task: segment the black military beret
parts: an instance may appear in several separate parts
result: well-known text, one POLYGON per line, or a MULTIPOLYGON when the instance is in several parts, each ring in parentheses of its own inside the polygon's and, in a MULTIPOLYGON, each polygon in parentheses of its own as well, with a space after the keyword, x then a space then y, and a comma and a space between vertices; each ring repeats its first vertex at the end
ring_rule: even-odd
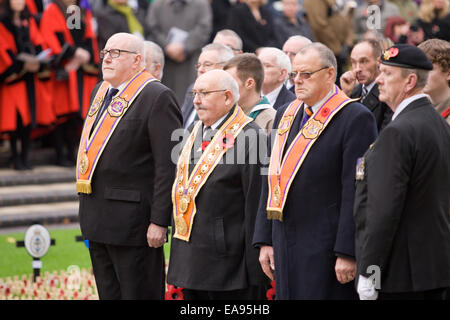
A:
POLYGON ((395 66, 405 68, 432 70, 433 66, 431 62, 427 57, 425 53, 420 49, 412 45, 408 44, 397 44, 384 51, 381 57, 381 63, 387 65, 395 66))

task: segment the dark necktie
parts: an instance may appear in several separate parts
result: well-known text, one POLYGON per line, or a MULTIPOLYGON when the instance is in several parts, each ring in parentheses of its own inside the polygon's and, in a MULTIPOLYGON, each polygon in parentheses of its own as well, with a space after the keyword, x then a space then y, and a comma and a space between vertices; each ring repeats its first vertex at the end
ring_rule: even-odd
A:
POLYGON ((304 108, 304 114, 302 122, 300 128, 302 128, 308 119, 313 115, 313 111, 311 107, 307 106, 308 107, 304 108))
POLYGON ((362 88, 361 100, 359 101, 363 101, 367 95, 368 93, 368 91, 366 87, 364 85, 362 88))
POLYGON ((111 102, 114 95, 116 95, 119 90, 114 88, 109 89, 109 90, 103 103, 102 106, 98 112, 97 116, 91 130, 93 130, 102 116, 105 111, 111 102))

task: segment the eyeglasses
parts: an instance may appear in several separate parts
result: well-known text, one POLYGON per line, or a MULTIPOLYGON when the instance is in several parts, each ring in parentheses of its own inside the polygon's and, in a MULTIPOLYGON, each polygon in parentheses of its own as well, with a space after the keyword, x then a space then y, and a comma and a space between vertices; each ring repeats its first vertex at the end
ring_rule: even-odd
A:
POLYGON ((310 78, 313 74, 318 72, 322 70, 330 68, 329 66, 325 66, 327 67, 323 67, 315 71, 311 72, 300 72, 294 71, 290 73, 289 72, 289 76, 292 78, 296 78, 298 75, 301 80, 306 80, 310 78))
POLYGON ((113 58, 118 58, 122 52, 136 54, 138 53, 136 52, 126 50, 118 49, 111 49, 109 50, 101 50, 100 53, 100 59, 103 59, 109 52, 110 57, 113 58))
POLYGON ((197 70, 201 68, 202 66, 207 69, 210 68, 211 68, 216 65, 220 65, 226 63, 224 62, 213 63, 209 62, 206 62, 202 64, 199 63, 195 65, 195 69, 197 70))
POLYGON ((209 94, 217 92, 223 92, 227 91, 227 89, 223 89, 221 90, 203 91, 194 91, 190 92, 190 95, 192 99, 195 99, 196 94, 197 95, 202 99, 203 99, 209 94))

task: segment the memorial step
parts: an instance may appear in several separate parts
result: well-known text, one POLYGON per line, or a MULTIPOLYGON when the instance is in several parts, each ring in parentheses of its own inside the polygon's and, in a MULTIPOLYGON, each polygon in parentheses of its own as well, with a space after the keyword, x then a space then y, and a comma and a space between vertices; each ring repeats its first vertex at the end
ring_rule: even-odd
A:
POLYGON ((14 206, 0 207, 0 228, 5 228, 30 225, 34 223, 45 224, 56 224, 63 223, 78 222, 78 201, 69 201, 67 202, 37 204, 14 206))
POLYGON ((18 171, 10 169, 0 169, 0 187, 14 186, 23 185, 34 185, 55 183, 68 182, 75 182, 75 168, 68 168, 56 166, 40 166, 28 171, 18 171))
POLYGON ((60 202, 75 201, 79 200, 77 195, 74 182, 68 182, 66 183, 43 184, 35 185, 20 185, 0 187, 0 207, 23 205, 60 202))

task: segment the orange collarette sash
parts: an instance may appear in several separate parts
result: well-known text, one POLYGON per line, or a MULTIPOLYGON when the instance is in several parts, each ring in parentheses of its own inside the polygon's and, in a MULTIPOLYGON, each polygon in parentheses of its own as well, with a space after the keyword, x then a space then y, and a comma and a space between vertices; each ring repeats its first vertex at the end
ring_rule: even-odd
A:
POLYGON ((187 142, 183 148, 177 166, 177 175, 172 190, 173 215, 175 223, 175 230, 174 237, 188 242, 190 237, 196 211, 196 206, 195 199, 198 193, 222 158, 226 151, 232 147, 243 127, 254 119, 247 117, 240 107, 236 106, 234 112, 220 128, 204 151, 198 162, 189 176, 189 163, 195 138, 202 124, 198 121, 189 137, 187 142), (224 143, 224 139, 227 139, 228 143, 224 143))
POLYGON ((88 194, 92 193, 91 180, 95 169, 104 149, 117 126, 125 113, 144 87, 149 83, 157 80, 144 70, 142 70, 134 76, 111 102, 108 107, 99 120, 91 136, 90 133, 98 111, 102 105, 106 93, 110 83, 103 81, 93 100, 83 127, 77 159, 76 174, 77 181, 76 184, 76 191, 82 193, 88 194))
POLYGON ((304 102, 297 100, 293 101, 286 109, 279 123, 277 135, 275 139, 270 159, 268 181, 267 219, 272 219, 283 220, 283 210, 291 184, 300 168, 310 149, 334 116, 344 107, 349 103, 356 100, 349 99, 336 85, 328 98, 305 124, 296 136, 283 157, 283 152, 293 121, 304 102))

